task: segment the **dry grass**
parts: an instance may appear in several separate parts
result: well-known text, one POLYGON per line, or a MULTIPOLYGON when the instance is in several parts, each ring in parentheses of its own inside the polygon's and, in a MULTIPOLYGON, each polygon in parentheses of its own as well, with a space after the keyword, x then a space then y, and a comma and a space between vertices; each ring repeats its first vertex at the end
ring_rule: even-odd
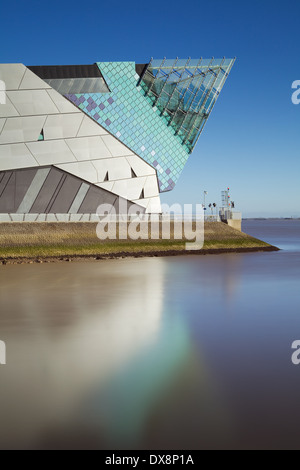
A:
MULTIPOLYGON (((0 259, 15 258, 25 258, 71 256, 87 256, 119 253, 146 253, 176 251, 182 251, 185 247, 185 241, 172 239, 174 234, 173 227, 171 231, 171 240, 144 240, 130 241, 126 240, 102 241, 97 238, 96 231, 96 224, 92 223, 14 223, 10 224, 0 224, 0 259)), ((216 250, 248 248, 265 248, 269 245, 236 230, 223 223, 205 223, 205 242, 203 250, 216 250)))

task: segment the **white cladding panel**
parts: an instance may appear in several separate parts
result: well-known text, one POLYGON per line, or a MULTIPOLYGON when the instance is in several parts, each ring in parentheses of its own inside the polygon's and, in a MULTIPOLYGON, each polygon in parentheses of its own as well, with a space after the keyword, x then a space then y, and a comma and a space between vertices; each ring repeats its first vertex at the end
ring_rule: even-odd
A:
POLYGON ((17 168, 21 168, 32 167, 37 166, 37 163, 30 152, 27 147, 24 143, 19 143, 21 144, 16 144, 0 145, 0 170, 8 170, 17 168))
POLYGON ((88 116, 84 116, 84 118, 78 133, 77 137, 87 136, 108 135, 108 132, 102 127, 94 121, 89 117, 88 116))
POLYGON ((110 151, 112 156, 116 157, 120 156, 124 156, 131 155, 134 153, 130 150, 123 144, 117 140, 114 136, 110 135, 107 135, 102 137, 104 142, 110 151))
POLYGON ((21 116, 35 115, 54 114, 58 114, 59 112, 57 108, 51 99, 46 90, 21 90, 17 91, 8 91, 7 95, 10 100, 21 116))
POLYGON ((47 90, 47 93, 52 100, 55 105, 60 113, 77 113, 82 114, 82 111, 65 98, 61 95, 55 90, 51 88, 47 90))
POLYGON ((97 183, 97 187, 98 186, 106 190, 111 192, 113 188, 114 182, 111 182, 107 181, 109 182, 97 183))
POLYGON ((76 161, 76 159, 64 140, 55 140, 51 141, 45 141, 26 143, 29 149, 37 161, 39 165, 48 165, 64 163, 69 162, 76 161))
POLYGON ((122 180, 114 182, 113 191, 114 193, 118 194, 126 199, 133 200, 139 200, 146 181, 146 180, 145 176, 140 178, 134 178, 126 180, 122 180))
POLYGON ((44 136, 45 140, 62 139, 76 137, 80 126, 82 122, 83 118, 82 114, 63 114, 49 115, 45 123, 44 130, 44 136))
POLYGON ((131 177, 131 168, 129 164, 126 159, 127 158, 121 157, 120 158, 110 159, 105 161, 107 165, 108 175, 109 180, 130 179, 131 177))
POLYGON ((44 89, 51 88, 50 86, 30 70, 27 68, 19 87, 20 90, 27 90, 44 89))
POLYGON ((134 155, 126 157, 133 170, 137 176, 141 176, 156 175, 156 170, 152 167, 146 162, 136 155, 134 155))
POLYGON ((5 118, 1 118, 0 121, 0 135, 1 133, 1 132, 3 128, 6 121, 6 119, 5 118))
POLYGON ((97 160, 93 160, 92 162, 97 172, 97 183, 99 183, 103 182, 107 183, 109 181, 104 181, 109 169, 109 162, 112 160, 110 159, 101 159, 97 160))
POLYGON ((78 137, 75 139, 69 139, 66 141, 72 151, 76 157, 76 159, 80 161, 97 159, 102 158, 111 158, 111 154, 100 136, 93 137, 78 137))
POLYGON ((55 165, 59 168, 76 176, 77 176, 82 179, 94 184, 97 182, 97 172, 94 166, 91 162, 87 161, 85 162, 79 162, 59 165, 55 165))
MULTIPOLYGON (((0 144, 15 143, 24 142, 37 141, 46 120, 46 116, 30 116, 26 117, 16 117, 8 118, 0 134, 0 144)), ((1 123, 0 125, 0 131, 1 129, 1 123)))
POLYGON ((156 196, 158 193, 158 183, 156 175, 152 175, 147 177, 146 182, 144 188, 144 194, 145 198, 156 196))
POLYGON ((0 64, 0 80, 4 81, 6 86, 6 90, 17 90, 19 87, 23 77, 27 69, 26 68, 23 64, 0 64))
POLYGON ((8 117, 12 117, 19 116, 19 112, 17 110, 13 105, 9 99, 7 93, 6 94, 6 103, 0 105, 0 118, 4 117, 4 118, 8 117))

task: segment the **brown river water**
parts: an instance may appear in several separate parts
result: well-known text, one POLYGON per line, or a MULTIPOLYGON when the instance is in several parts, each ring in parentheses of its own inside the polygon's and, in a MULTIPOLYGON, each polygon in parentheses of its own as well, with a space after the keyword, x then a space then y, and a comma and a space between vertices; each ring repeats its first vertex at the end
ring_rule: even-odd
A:
POLYGON ((292 364, 291 343, 300 337, 300 221, 261 221, 244 221, 245 232, 281 247, 281 252, 111 260, 67 263, 0 266, 0 339, 6 343, 6 365, 0 365, 0 449, 145 449, 300 448, 300 367, 292 364))

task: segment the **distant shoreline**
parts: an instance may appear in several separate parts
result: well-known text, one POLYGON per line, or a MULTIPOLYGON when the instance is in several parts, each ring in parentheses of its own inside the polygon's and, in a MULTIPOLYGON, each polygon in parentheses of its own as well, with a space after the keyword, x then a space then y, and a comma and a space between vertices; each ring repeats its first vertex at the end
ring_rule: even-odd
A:
POLYGON ((255 220, 256 221, 262 221, 273 220, 282 221, 286 220, 291 221, 299 221, 300 219, 300 217, 243 217, 243 221, 255 220))

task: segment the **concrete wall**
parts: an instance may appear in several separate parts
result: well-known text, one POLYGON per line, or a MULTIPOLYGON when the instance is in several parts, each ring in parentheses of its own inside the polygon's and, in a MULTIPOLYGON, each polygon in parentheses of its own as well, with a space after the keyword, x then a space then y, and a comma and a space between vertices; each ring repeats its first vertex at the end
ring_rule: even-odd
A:
POLYGON ((242 229, 242 220, 240 219, 229 219, 226 221, 227 225, 228 225, 233 228, 240 231, 241 233, 242 229))

